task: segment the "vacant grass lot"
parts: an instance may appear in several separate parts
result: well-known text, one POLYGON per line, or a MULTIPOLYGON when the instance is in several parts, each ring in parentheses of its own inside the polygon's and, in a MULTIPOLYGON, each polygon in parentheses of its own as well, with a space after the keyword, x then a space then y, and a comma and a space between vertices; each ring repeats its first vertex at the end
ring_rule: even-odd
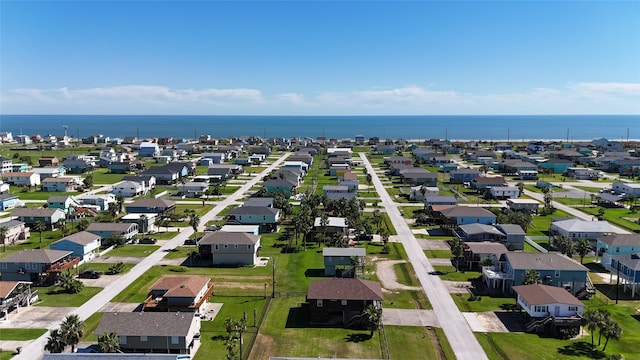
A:
MULTIPOLYGON (((104 276, 111 276, 107 275, 108 269, 117 262, 110 263, 106 263, 90 262, 89 263, 85 263, 80 266, 78 270, 79 273, 84 271, 88 269, 98 270, 103 272, 104 276)), ((134 264, 125 263, 122 271, 120 274, 123 274, 127 272, 132 268, 133 268, 134 264)))
POLYGON ((55 286, 51 286, 47 287, 38 287, 33 289, 38 290, 38 295, 39 301, 34 305, 39 306, 64 307, 78 307, 82 305, 102 290, 102 288, 96 287, 89 287, 85 286, 81 292, 76 294, 71 294, 63 292, 62 288, 55 286))
MULTIPOLYGON (((604 220, 608 221, 613 224, 635 232, 640 230, 640 225, 632 220, 636 221, 640 218, 640 214, 631 214, 630 210, 625 208, 609 208, 605 209, 604 220)), ((598 207, 588 207, 582 210, 585 212, 592 215, 597 216, 598 211, 598 207)))
POLYGON ((3 328, 0 332, 0 339, 5 341, 10 340, 22 341, 27 340, 31 340, 36 339, 42 335, 47 332, 47 329, 33 328, 3 328))
POLYGON ((113 249, 104 254, 109 257, 145 257, 156 251, 160 246, 151 245, 129 244, 124 244, 113 249))
POLYGON ((109 173, 109 170, 105 168, 99 168, 92 171, 93 176, 93 180, 94 184, 114 184, 118 182, 122 181, 123 177, 127 175, 123 174, 117 174, 109 173))

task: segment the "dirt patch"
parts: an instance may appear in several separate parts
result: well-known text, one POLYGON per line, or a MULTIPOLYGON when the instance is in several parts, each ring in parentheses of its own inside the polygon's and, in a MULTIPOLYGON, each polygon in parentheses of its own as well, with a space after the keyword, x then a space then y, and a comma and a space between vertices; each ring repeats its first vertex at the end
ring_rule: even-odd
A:
POLYGON ((264 291, 264 284, 260 283, 254 283, 232 282, 216 282, 214 286, 215 289, 232 289, 253 290, 255 291, 260 290, 264 291))
POLYGON ((434 329, 430 327, 426 327, 425 331, 426 331, 428 337, 431 341, 433 348, 438 360, 446 360, 446 356, 443 350, 436 332, 435 329, 434 329))
POLYGON ((259 360, 266 359, 275 353, 275 343, 274 339, 270 336, 258 333, 256 340, 249 357, 249 360, 259 360))
POLYGON ((400 263, 407 263, 403 260, 394 260, 392 261, 378 261, 376 264, 378 278, 382 284, 383 288, 390 290, 419 290, 422 288, 415 286, 409 286, 401 284, 397 282, 397 278, 394 269, 394 265, 400 263))
POLYGON ((448 244, 445 240, 433 240, 417 239, 419 244, 423 250, 450 250, 450 246, 448 244))

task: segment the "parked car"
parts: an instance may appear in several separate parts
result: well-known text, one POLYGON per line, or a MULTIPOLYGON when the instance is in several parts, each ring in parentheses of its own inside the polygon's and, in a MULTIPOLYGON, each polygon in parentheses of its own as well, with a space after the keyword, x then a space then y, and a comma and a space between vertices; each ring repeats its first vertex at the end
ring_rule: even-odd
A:
POLYGON ((79 276, 81 278, 96 279, 101 277, 103 273, 100 271, 95 270, 91 269, 89 269, 80 273, 79 276))
POLYGON ((148 237, 143 238, 139 239, 138 243, 141 244, 155 244, 157 243, 157 239, 148 237))
POLYGON ((218 230, 218 226, 216 225, 210 225, 205 228, 205 231, 216 231, 218 230))
POLYGON ((184 241, 184 245, 197 245, 197 241, 200 239, 195 238, 197 239, 187 239, 184 241))

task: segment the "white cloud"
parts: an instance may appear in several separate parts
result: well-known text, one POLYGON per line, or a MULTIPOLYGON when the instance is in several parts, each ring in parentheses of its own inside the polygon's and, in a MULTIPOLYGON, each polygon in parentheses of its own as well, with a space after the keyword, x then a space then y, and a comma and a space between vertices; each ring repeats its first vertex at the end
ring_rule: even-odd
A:
POLYGON ((222 89, 174 89, 163 86, 135 85, 78 89, 61 88, 49 89, 28 88, 11 90, 0 95, 3 113, 28 114, 64 113, 105 114, 223 114, 345 115, 390 114, 406 115, 415 114, 558 114, 619 113, 640 114, 640 83, 595 82, 567 83, 562 88, 540 87, 527 91, 484 94, 459 92, 453 89, 434 89, 411 85, 399 87, 361 89, 352 91, 326 92, 315 94, 304 94, 297 92, 285 92, 269 95, 258 89, 244 88, 222 89))

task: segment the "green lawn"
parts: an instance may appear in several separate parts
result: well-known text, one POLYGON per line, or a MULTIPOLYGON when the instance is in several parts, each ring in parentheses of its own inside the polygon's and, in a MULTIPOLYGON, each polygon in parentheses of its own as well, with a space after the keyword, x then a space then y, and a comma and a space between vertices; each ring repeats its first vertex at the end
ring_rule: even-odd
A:
MULTIPOLYGON (((109 170, 105 168, 99 168, 92 171, 94 184, 114 184, 121 181, 126 174, 117 174, 109 173, 109 170)), ((86 177, 86 173, 83 177, 86 177)))
POLYGON ((451 295, 459 310, 463 312, 480 312, 504 310, 517 303, 514 297, 504 297, 484 296, 474 297, 469 294, 451 294, 451 295))
POLYGON ((453 266, 434 266, 434 270, 444 273, 441 275, 439 275, 442 280, 453 281, 470 281, 476 279, 482 275, 480 272, 474 271, 456 271, 456 268, 453 266))
POLYGON ((1 351, 0 354, 0 360, 8 360, 12 358, 16 353, 12 351, 1 351))
MULTIPOLYGON (((634 232, 640 231, 640 224, 633 221, 638 221, 640 218, 640 214, 631 214, 630 210, 625 208, 609 208, 605 209, 604 220, 608 221, 611 223, 627 229, 634 232)), ((597 216, 598 211, 599 207, 588 207, 580 210, 592 215, 597 216)))
POLYGON ((87 287, 86 285, 80 293, 74 294, 65 293, 62 289, 56 286, 50 286, 48 287, 38 287, 33 289, 38 290, 38 295, 39 301, 35 304, 38 306, 67 307, 79 307, 98 293, 103 290, 103 288, 95 287, 87 287))
POLYGON ((599 193, 599 191, 602 189, 598 187, 581 186, 577 185, 572 185, 574 188, 583 190, 588 192, 599 193))
POLYGON ((452 257, 451 250, 424 250, 425 255, 429 258, 450 258, 452 257))
POLYGON ((0 331, 0 340, 7 341, 12 340, 19 341, 23 341, 36 339, 48 331, 47 329, 33 328, 2 328, 0 331))
POLYGON ((198 251, 192 247, 179 246, 168 252, 165 256, 166 259, 172 259, 187 258, 191 252, 198 251))
POLYGON ((26 192, 22 190, 25 188, 15 187, 11 187, 10 192, 11 193, 18 196, 22 200, 42 200, 43 204, 52 196, 78 195, 80 192, 52 192, 34 191, 30 191, 26 192))
MULTIPOLYGON (((87 262, 89 263, 84 263, 79 267, 78 272, 82 272, 88 269, 91 269, 101 271, 106 275, 103 276, 111 276, 107 275, 108 269, 117 262, 110 263, 96 262, 87 262)), ((124 274, 134 267, 134 264, 123 263, 123 271, 119 274, 124 274)))
POLYGON ((213 206, 208 204, 204 206, 198 203, 198 204, 193 203, 195 204, 176 204, 176 207, 175 212, 178 213, 182 213, 186 210, 193 210, 195 211, 197 215, 202 216, 206 214, 208 212, 213 209, 213 206))
POLYGON ((159 240, 168 240, 172 239, 180 233, 176 232, 168 232, 164 231, 166 232, 158 232, 151 234, 148 235, 159 240))
POLYGON ((569 213, 559 210, 555 210, 553 214, 544 216, 538 215, 532 217, 533 223, 527 231, 527 236, 547 236, 551 224, 552 218, 563 217, 570 217, 569 213))
POLYGON ((160 246, 151 245, 129 244, 124 244, 113 249, 107 252, 104 256, 113 257, 145 257, 156 251, 160 246))

